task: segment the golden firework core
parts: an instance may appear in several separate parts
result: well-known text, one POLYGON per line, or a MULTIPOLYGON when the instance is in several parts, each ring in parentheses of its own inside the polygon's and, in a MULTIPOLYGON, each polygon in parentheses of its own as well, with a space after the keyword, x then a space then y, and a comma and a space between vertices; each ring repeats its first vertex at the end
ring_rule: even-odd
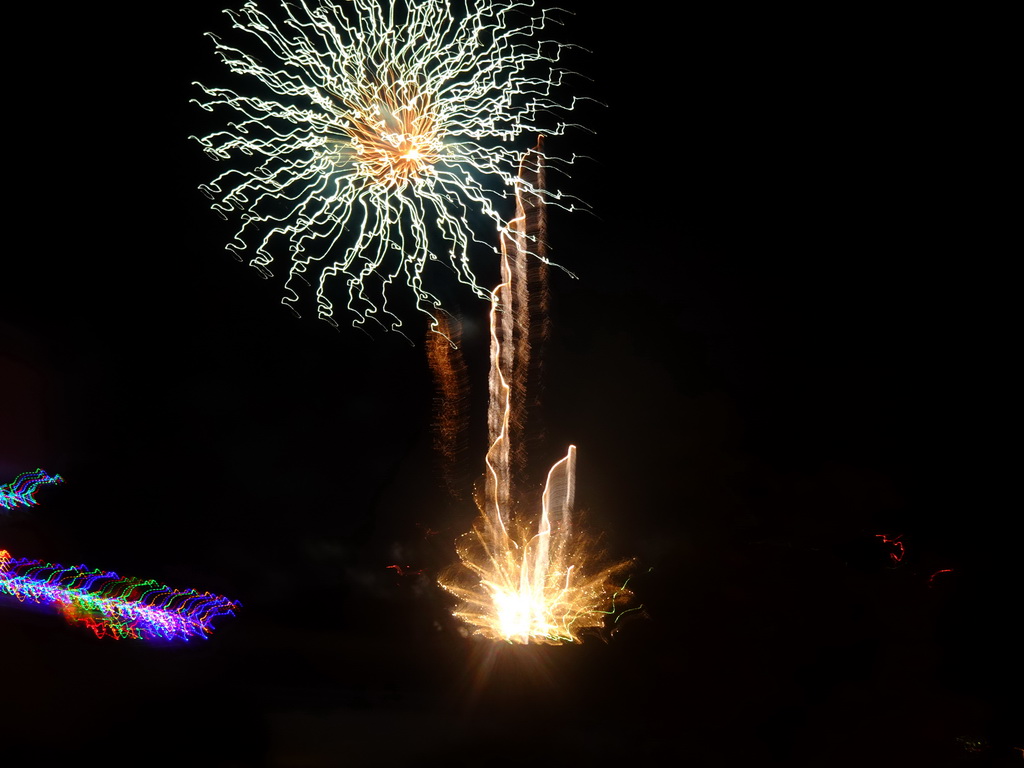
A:
POLYGON ((366 99, 367 107, 350 109, 344 130, 351 138, 356 154, 359 174, 374 184, 400 188, 433 172, 433 166, 439 160, 442 144, 436 118, 431 107, 431 101, 423 94, 415 83, 384 83, 376 86, 366 99))

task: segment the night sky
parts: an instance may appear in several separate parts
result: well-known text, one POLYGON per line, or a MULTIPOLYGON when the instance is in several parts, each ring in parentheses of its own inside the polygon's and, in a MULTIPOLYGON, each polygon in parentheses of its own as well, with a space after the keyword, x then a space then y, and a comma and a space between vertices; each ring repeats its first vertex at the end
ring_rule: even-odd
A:
MULTIPOLYGON (((842 14, 791 16, 731 9, 614 16, 576 0, 560 38, 583 47, 569 61, 582 77, 567 92, 592 98, 572 118, 592 129, 549 139, 552 154, 586 156, 559 185, 587 201, 592 213, 551 212, 551 257, 578 277, 552 271, 552 330, 542 408, 546 432, 532 459, 542 472, 573 443, 579 447, 577 500, 612 556, 632 557, 637 611, 610 636, 575 647, 514 647, 464 638, 435 579, 477 511, 470 500, 450 497, 431 446, 432 390, 420 317, 408 314, 407 335, 338 328, 281 306, 282 287, 223 251, 236 223, 220 221, 196 187, 221 171, 188 136, 213 130, 226 120, 187 103, 202 94, 191 82, 247 88, 217 60, 203 31, 228 29, 217 2, 161 6, 118 2, 18 20, 11 62, 47 60, 62 73, 42 81, 11 65, 9 184, 7 248, 0 260, 0 484, 36 466, 64 476, 64 486, 42 488, 32 512, 0 513, 0 545, 13 555, 90 566, 226 595, 243 603, 206 641, 160 645, 98 639, 54 614, 0 598, 0 664, 7 703, 0 721, 0 756, 33 759, 90 755, 115 765, 304 766, 666 764, 701 766, 1020 766, 1024 748, 1015 635, 1017 555, 1010 539, 1017 504, 998 490, 1011 468, 994 433, 1012 434, 995 367, 999 274, 979 233, 977 59, 971 32, 955 19, 842 14)), ((466 321, 472 439, 457 481, 467 489, 483 470, 487 305, 450 285, 436 287, 466 321)))

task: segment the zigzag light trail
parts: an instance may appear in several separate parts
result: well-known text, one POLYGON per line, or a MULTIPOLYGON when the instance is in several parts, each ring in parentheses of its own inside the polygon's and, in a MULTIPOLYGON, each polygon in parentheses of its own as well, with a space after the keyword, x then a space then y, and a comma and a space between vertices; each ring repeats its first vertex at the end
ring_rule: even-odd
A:
POLYGON ((24 506, 36 506, 35 493, 41 485, 62 483, 63 479, 59 474, 51 476, 41 469, 22 473, 9 483, 0 485, 0 510, 9 510, 24 506))
MULTIPOLYGON (((89 568, 85 565, 65 566, 29 558, 15 558, 6 550, 0 548, 0 594, 10 595, 21 602, 55 607, 71 624, 84 624, 100 638, 160 640, 188 640, 193 637, 207 637, 213 630, 212 620, 224 615, 233 615, 239 603, 219 595, 170 588, 155 581, 120 576, 115 572, 89 568)), ((37 504, 34 494, 39 485, 64 482, 60 475, 51 476, 39 469, 21 474, 10 483, 0 486, 0 508, 37 504)))
POLYGON ((90 569, 83 565, 67 567, 27 558, 14 558, 5 550, 0 550, 0 593, 11 595, 20 601, 55 606, 69 622, 85 624, 99 637, 107 636, 119 639, 187 640, 193 637, 206 637, 213 631, 212 620, 223 615, 233 615, 238 603, 221 596, 189 590, 176 590, 154 581, 120 577, 113 572, 90 569))
MULTIPOLYGON (((235 29, 256 39, 258 53, 246 53, 211 34, 218 55, 233 73, 256 79, 264 96, 243 96, 231 90, 197 84, 210 99, 195 102, 208 111, 226 107, 239 114, 226 128, 196 139, 213 160, 243 161, 201 187, 223 217, 241 214, 242 225, 226 247, 268 276, 283 242, 290 257, 282 303, 296 311, 306 285, 314 284, 318 316, 334 325, 336 296, 347 294, 346 305, 358 327, 370 320, 397 331, 403 323, 389 303, 395 282, 410 288, 416 308, 434 318, 442 302, 426 287, 433 264, 440 266, 482 299, 489 298, 473 271, 474 252, 496 253, 492 240, 477 239, 469 219, 482 216, 499 232, 509 224, 499 209, 524 182, 514 174, 521 152, 514 144, 523 135, 561 135, 572 125, 551 117, 574 108, 577 98, 563 105, 553 95, 571 73, 559 66, 568 46, 541 37, 557 18, 528 0, 416 0, 286 1, 278 22, 251 0, 238 11, 227 10, 235 29)), ((579 203, 559 192, 531 191, 571 211, 579 203)))

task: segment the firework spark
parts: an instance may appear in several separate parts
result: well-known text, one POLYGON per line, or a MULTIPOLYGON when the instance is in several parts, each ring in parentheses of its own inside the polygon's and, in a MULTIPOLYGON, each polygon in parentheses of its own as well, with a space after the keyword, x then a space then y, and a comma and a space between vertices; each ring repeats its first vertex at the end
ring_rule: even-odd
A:
MULTIPOLYGON (((571 110, 577 102, 559 103, 553 95, 570 73, 559 65, 568 46, 541 37, 557 20, 546 11, 534 12, 535 0, 421 0, 405 3, 400 0, 302 0, 285 4, 279 22, 249 1, 238 11, 227 10, 236 29, 257 39, 260 52, 249 54, 212 36, 218 54, 233 73, 256 77, 268 96, 244 96, 227 89, 198 85, 210 99, 195 102, 208 111, 227 106, 240 114, 227 128, 197 139, 214 160, 252 159, 246 167, 230 168, 202 188, 221 216, 241 212, 242 226, 227 247, 269 277, 276 242, 287 241, 290 259, 283 303, 295 310, 305 283, 314 283, 319 316, 334 324, 335 283, 341 282, 357 327, 370 319, 397 330, 403 323, 387 303, 393 283, 404 282, 412 291, 416 308, 435 318, 440 302, 426 286, 430 263, 442 265, 481 298, 487 298, 471 267, 472 251, 497 249, 475 237, 470 217, 488 218, 499 231, 508 226, 498 204, 524 182, 514 174, 521 151, 513 143, 524 134, 560 135, 570 126, 551 117, 571 110)), ((573 209, 572 199, 557 192, 543 192, 548 202, 573 209)))
MULTIPOLYGON (((503 282, 493 291, 490 318, 491 348, 489 429, 492 443, 485 459, 486 472, 483 490, 477 500, 481 514, 472 530, 460 538, 456 545, 461 564, 442 576, 439 584, 460 599, 454 615, 473 627, 476 635, 523 644, 534 642, 553 644, 581 641, 581 630, 600 628, 613 610, 616 596, 625 600, 629 590, 614 588, 614 577, 628 566, 628 561, 609 565, 590 539, 574 527, 576 464, 575 445, 549 470, 540 502, 540 518, 529 519, 513 512, 519 497, 512 482, 523 434, 521 410, 526 406, 522 382, 530 369, 520 350, 529 347, 531 313, 537 300, 526 295, 529 259, 525 257, 543 238, 543 202, 528 184, 517 190, 517 216, 501 239, 503 282)), ((527 155, 522 168, 537 168, 538 156, 527 155)))

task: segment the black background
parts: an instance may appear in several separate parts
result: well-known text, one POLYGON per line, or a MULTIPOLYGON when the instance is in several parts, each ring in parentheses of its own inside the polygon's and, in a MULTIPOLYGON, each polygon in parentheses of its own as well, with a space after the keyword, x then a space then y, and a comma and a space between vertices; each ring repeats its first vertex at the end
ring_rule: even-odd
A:
MULTIPOLYGON (((579 502, 613 554, 638 558, 632 585, 643 608, 607 641, 560 648, 502 646, 463 638, 434 579, 475 510, 447 495, 430 448, 431 388, 418 317, 409 317, 408 336, 330 327, 307 312, 298 320, 279 303, 283 289, 222 251, 235 226, 217 219, 196 187, 219 171, 187 137, 220 124, 193 104, 193 80, 245 89, 217 60, 203 31, 227 29, 219 4, 194 2, 166 7, 116 3, 15 20, 9 71, 7 244, 0 274, 0 483, 38 465, 67 479, 62 487, 39 490, 40 507, 0 518, 0 545, 16 556, 83 564, 228 595, 244 605, 205 641, 166 645, 99 640, 48 612, 0 602, 0 654, 7 704, 0 728, 5 755, 96 754, 116 763, 283 766, 677 762, 693 765, 1019 765, 1024 742, 1015 700, 1013 498, 1001 495, 1001 441, 1012 434, 996 364, 1010 349, 996 337, 1007 305, 997 298, 1006 251, 984 241, 993 209, 986 200, 989 21, 894 13, 616 9, 572 2, 560 38, 576 44, 574 92, 603 102, 583 104, 573 118, 592 129, 548 140, 552 153, 585 155, 562 186, 589 202, 593 213, 551 214, 552 257, 579 277, 556 272, 544 410, 548 433, 533 460, 545 468, 572 442, 579 446, 579 502), (901 538, 906 554, 895 564, 881 536, 901 538), (425 572, 399 576, 395 564, 425 572)), ((451 293, 466 319, 474 414, 485 398, 484 303, 451 293)), ((482 469, 484 425, 476 420, 466 478, 482 469)))

